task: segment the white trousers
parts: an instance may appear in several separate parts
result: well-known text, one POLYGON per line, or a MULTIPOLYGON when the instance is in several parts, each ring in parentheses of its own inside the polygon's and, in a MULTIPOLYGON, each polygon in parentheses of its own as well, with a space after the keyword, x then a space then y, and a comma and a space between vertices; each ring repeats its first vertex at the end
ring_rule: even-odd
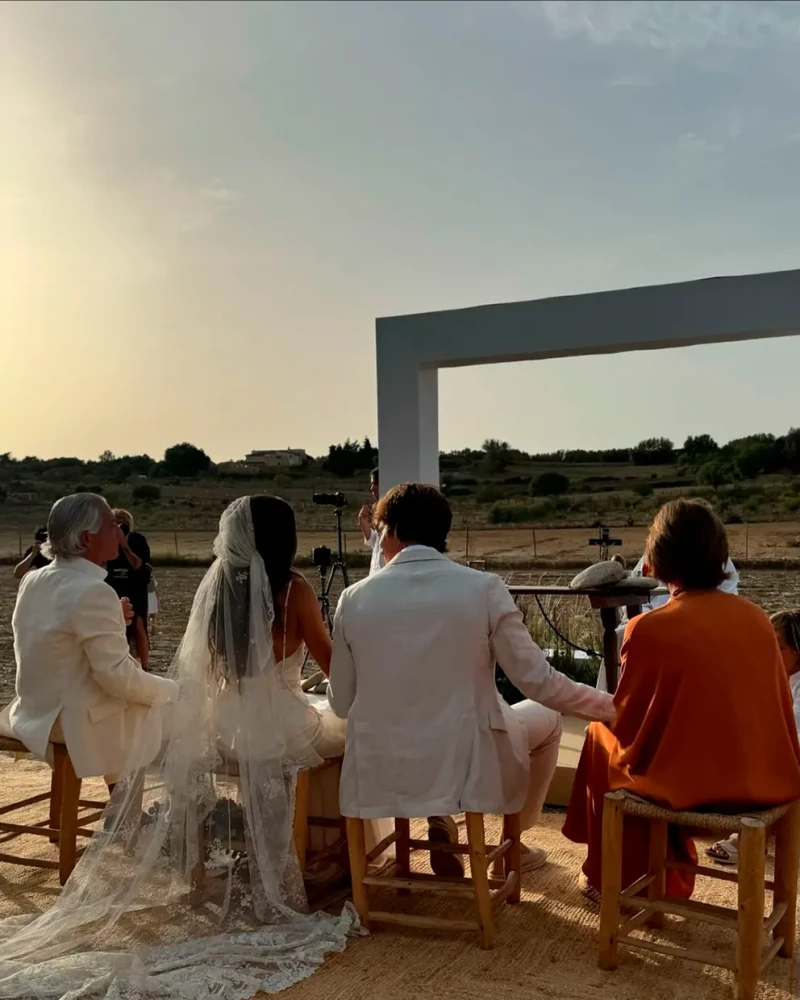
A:
POLYGON ((562 719, 560 714, 533 701, 526 700, 511 706, 523 720, 527 729, 530 758, 530 771, 528 791, 525 803, 520 814, 521 828, 523 832, 534 827, 539 821, 547 793, 557 766, 559 749, 562 733, 562 719))

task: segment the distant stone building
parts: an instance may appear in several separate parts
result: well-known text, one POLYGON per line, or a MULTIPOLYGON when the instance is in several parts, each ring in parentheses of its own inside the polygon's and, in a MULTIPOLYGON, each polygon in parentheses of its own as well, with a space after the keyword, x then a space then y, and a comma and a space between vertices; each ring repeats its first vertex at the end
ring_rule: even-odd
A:
POLYGON ((283 450, 253 450, 244 459, 245 464, 252 466, 279 467, 302 467, 308 460, 308 456, 304 449, 287 449, 283 450))

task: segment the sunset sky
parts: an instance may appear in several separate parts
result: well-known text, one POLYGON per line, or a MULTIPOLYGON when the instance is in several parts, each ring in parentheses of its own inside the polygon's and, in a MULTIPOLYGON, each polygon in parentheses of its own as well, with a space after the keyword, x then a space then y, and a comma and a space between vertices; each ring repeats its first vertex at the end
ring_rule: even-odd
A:
MULTIPOLYGON (((734 273, 800 268, 800 3, 790 2, 390 2, 3 2, 0 15, 0 453, 95 457, 102 451, 158 454, 175 441, 190 440, 221 461, 255 448, 300 447, 319 454, 333 441, 376 434, 374 319, 382 316, 734 273)), ((720 439, 800 424, 800 337, 730 346, 468 369, 441 373, 441 447, 450 450, 497 436, 529 450, 620 445, 654 434, 710 433, 720 439)))

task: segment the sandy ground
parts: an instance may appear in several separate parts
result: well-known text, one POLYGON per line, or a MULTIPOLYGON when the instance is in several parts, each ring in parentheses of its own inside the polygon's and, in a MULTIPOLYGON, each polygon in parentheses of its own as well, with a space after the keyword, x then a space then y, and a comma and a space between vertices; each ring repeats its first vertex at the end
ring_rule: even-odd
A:
MULTIPOLYGON (((596 966, 598 914, 580 893, 578 879, 584 849, 568 842, 559 834, 563 816, 550 812, 529 841, 549 850, 549 863, 540 872, 525 876, 522 904, 499 912, 496 950, 481 952, 474 936, 385 929, 351 942, 343 954, 332 956, 316 974, 285 993, 286 1000, 415 1000, 422 997, 449 1000, 581 1000, 595 997, 599 1000, 725 1000, 732 996, 730 972, 643 953, 624 952, 617 972, 603 973, 596 966)), ((0 917, 47 910, 60 890, 55 872, 0 864, 0 917)), ((44 765, 27 760, 14 764, 8 756, 0 754, 0 779, 4 802, 46 789, 50 774, 44 765)), ((685 922, 672 918, 662 935, 665 942, 709 950, 723 957, 731 953, 732 935, 719 927, 685 922)), ((441 896, 387 897, 380 907, 402 907, 430 916, 468 916, 469 901, 441 896)), ((759 1000, 789 1000, 799 994, 798 965, 786 960, 775 960, 764 978, 759 1000)), ((55 849, 42 839, 22 837, 4 845, 3 850, 31 856, 55 857, 55 849)), ((695 898, 722 905, 735 905, 734 886, 717 882, 704 882, 695 898)), ((490 818, 486 824, 490 839, 499 835, 499 822, 490 818)), ((426 870, 427 858, 417 853, 413 867, 426 870)))

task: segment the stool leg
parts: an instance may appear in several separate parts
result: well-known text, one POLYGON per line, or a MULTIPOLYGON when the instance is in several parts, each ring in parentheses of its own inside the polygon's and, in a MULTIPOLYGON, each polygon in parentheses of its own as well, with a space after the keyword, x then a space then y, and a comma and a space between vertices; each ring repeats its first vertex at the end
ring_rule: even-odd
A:
POLYGON ((81 781, 76 775, 70 757, 65 752, 62 770, 63 776, 61 788, 61 815, 59 839, 59 876, 62 886, 66 883, 76 864, 78 816, 81 781))
POLYGON ((622 890, 622 855, 624 815, 622 811, 623 793, 608 793, 604 799, 602 857, 602 884, 599 939, 599 960, 599 967, 610 972, 618 967, 618 937, 620 921, 620 894, 622 890))
POLYGON ((488 866, 486 856, 484 821, 482 813, 467 813, 466 814, 466 824, 470 863, 480 934, 481 948, 488 951, 494 947, 494 924, 490 889, 488 879, 488 866))
MULTIPOLYGON (((652 901, 659 901, 664 900, 666 893, 666 870, 665 866, 667 850, 668 827, 666 822, 651 820, 649 826, 649 874, 655 876, 653 881, 648 888, 648 899, 652 901)), ((652 913, 648 921, 648 925, 655 928, 660 928, 664 926, 664 914, 658 913, 652 913)))
POLYGON ((363 927, 369 930, 369 907, 368 890, 364 882, 367 871, 364 823, 362 819, 348 817, 346 823, 352 885, 353 901, 363 927))
POLYGON ((503 840, 511 840, 512 844, 505 856, 505 864, 504 869, 506 879, 516 872, 516 885, 507 900, 510 905, 519 904, 521 897, 521 840, 520 817, 518 813, 504 816, 503 833, 503 840))
POLYGON ((800 865, 800 802, 797 802, 779 822, 776 827, 775 871, 773 904, 786 903, 786 912, 776 926, 773 939, 783 938, 783 944, 779 953, 782 957, 793 958, 796 946, 797 897, 798 889, 798 869, 800 865))
MULTIPOLYGON (((395 818, 395 831, 397 838, 395 845, 396 871, 398 877, 405 878, 409 876, 410 872, 410 820, 407 818, 395 818)), ((409 890, 398 890, 402 894, 406 894, 409 890)))
POLYGON ((308 812, 310 789, 310 770, 304 769, 298 772, 296 781, 294 823, 294 845, 300 868, 301 874, 305 874, 308 843, 308 812))
POLYGON ((765 826, 757 821, 744 818, 739 843, 737 963, 735 995, 736 1000, 754 1000, 758 983, 762 953, 765 887, 765 826))
MULTIPOLYGON (((49 824, 52 830, 60 830, 62 801, 62 793, 64 777, 64 763, 66 756, 66 751, 63 746, 53 744, 53 771, 51 779, 51 786, 49 816, 49 824)), ((58 844, 60 837, 58 833, 53 833, 49 838, 51 843, 58 844)))

